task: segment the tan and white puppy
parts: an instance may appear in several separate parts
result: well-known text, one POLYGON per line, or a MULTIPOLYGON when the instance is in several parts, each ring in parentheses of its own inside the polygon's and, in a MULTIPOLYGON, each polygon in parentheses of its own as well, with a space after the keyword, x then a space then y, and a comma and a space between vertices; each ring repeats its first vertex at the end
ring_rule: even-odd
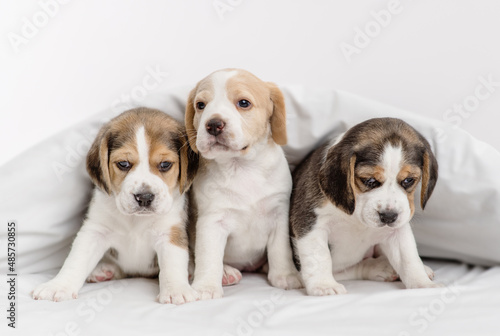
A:
POLYGON ((193 183, 193 197, 197 212, 197 219, 191 228, 195 255, 195 268, 193 286, 199 293, 202 299, 220 298, 223 293, 221 283, 234 284, 241 279, 241 271, 254 271, 266 264, 266 253, 269 266, 268 279, 272 285, 281 288, 297 288, 301 286, 300 276, 293 264, 288 228, 289 198, 292 184, 290 172, 281 145, 286 144, 286 115, 283 95, 276 85, 262 81, 247 71, 236 69, 225 69, 213 73, 199 82, 189 95, 186 111, 186 128, 192 149, 200 155, 200 170, 193 183))
POLYGON ((409 223, 415 211, 414 196, 418 182, 422 182, 420 202, 423 209, 432 193, 438 177, 438 165, 428 142, 415 130, 402 120, 390 118, 379 118, 366 121, 355 126, 332 142, 322 146, 310 154, 293 173, 294 187, 291 198, 290 223, 296 263, 300 270, 308 295, 325 295, 346 293, 345 287, 335 280, 362 279, 385 281, 394 281, 399 277, 408 289, 440 286, 432 281, 433 271, 423 264, 418 254, 415 240, 409 223))
POLYGON ((179 304, 196 300, 198 296, 188 283, 188 266, 189 258, 186 226, 187 218, 187 198, 184 192, 189 188, 198 166, 197 155, 190 150, 184 128, 176 121, 160 111, 144 108, 138 108, 123 113, 102 127, 87 156, 87 170, 96 187, 85 221, 73 243, 71 251, 60 271, 54 279, 37 287, 33 293, 33 298, 60 301, 75 298, 85 281, 96 282, 132 276, 152 277, 159 274, 160 292, 158 296, 159 302, 179 304))

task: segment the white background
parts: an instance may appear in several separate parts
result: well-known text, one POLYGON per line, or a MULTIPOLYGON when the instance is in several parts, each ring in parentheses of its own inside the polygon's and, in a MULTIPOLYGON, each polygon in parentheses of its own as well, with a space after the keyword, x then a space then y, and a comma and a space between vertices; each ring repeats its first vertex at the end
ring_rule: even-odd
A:
POLYGON ((142 94, 187 84, 191 85, 214 70, 227 67, 245 68, 263 79, 285 85, 326 86, 348 91, 438 119, 456 123, 477 137, 500 149, 500 138, 498 128, 500 105, 500 86, 479 90, 481 99, 473 98, 482 78, 500 82, 500 2, 493 0, 476 1, 452 0, 401 0, 385 26, 377 24, 372 13, 387 13, 390 1, 314 1, 268 0, 130 1, 66 0, 67 4, 53 5, 58 0, 24 1, 0 0, 0 164, 4 163, 27 148, 61 130, 105 109, 122 107, 128 104, 126 96, 135 96, 135 104, 140 104, 142 94), (353 45, 357 29, 370 29, 373 37, 348 60, 341 51, 342 43, 353 45), (470 113, 461 115, 456 112, 445 115, 447 110, 468 101, 470 113), (164 74, 155 81, 149 77, 149 69, 157 69, 164 74), (213 3, 229 4, 225 13, 218 12, 213 3), (48 8, 49 14, 44 14, 42 3, 52 3, 48 8), (17 39, 19 43, 17 47, 10 40, 17 39), (25 28, 33 24, 36 30, 25 28))

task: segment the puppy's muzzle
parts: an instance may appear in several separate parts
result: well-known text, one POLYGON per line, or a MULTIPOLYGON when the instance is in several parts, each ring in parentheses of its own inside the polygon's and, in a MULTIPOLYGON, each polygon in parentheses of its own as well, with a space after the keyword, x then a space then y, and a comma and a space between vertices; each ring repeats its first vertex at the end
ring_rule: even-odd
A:
POLYGON ((142 193, 140 194, 134 194, 134 196, 140 207, 149 207, 153 201, 155 197, 155 195, 151 193, 142 193))
POLYGON ((379 212, 380 221, 385 224, 390 226, 392 224, 396 221, 398 217, 398 213, 391 211, 388 211, 384 212, 379 212))
POLYGON ((224 121, 223 121, 219 119, 210 119, 206 124, 206 128, 207 132, 211 135, 216 136, 222 133, 224 129, 225 125, 224 121))

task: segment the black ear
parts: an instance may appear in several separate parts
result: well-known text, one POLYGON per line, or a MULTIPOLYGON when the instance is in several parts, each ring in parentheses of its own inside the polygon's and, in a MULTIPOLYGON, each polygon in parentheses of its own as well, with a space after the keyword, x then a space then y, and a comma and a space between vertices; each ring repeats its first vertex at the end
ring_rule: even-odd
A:
POLYGON ((424 209, 428 200, 432 194, 438 178, 438 164, 429 144, 426 139, 420 136, 425 148, 423 155, 422 166, 422 175, 421 198, 421 205, 422 209, 424 209))
POLYGON ((186 133, 182 132, 179 136, 178 147, 178 154, 180 158, 179 181, 179 189, 181 194, 187 191, 190 187, 198 170, 199 162, 199 156, 191 147, 186 133))
POLYGON ((331 147, 326 154, 326 158, 320 169, 319 176, 319 180, 320 188, 328 199, 334 204, 348 214, 353 214, 355 207, 355 197, 353 188, 354 182, 354 168, 356 161, 356 156, 348 144, 341 142, 331 147))
POLYGON ((109 162, 109 148, 111 140, 111 136, 108 125, 106 125, 101 128, 88 153, 86 163, 87 171, 94 184, 106 193, 110 195, 111 189, 110 191, 111 184, 109 170, 108 166, 109 162))

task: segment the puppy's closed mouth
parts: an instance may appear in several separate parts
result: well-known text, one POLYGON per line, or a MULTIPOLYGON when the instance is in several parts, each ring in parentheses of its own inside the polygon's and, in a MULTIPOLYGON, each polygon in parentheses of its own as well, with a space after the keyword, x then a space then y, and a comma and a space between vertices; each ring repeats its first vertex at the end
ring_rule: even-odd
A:
POLYGON ((145 216, 152 215, 156 214, 156 211, 151 209, 141 209, 136 211, 135 211, 130 214, 132 215, 145 216))
POLYGON ((216 142, 210 146, 210 149, 220 150, 227 151, 231 149, 226 145, 219 142, 216 142))
POLYGON ((217 141, 210 145, 210 150, 232 151, 246 151, 244 150, 248 149, 249 145, 247 145, 243 147, 240 149, 234 149, 230 147, 230 146, 218 141, 217 141))
POLYGON ((229 146, 219 143, 215 143, 211 146, 210 150, 211 149, 226 151, 230 151, 232 150, 236 152, 239 151, 243 151, 247 150, 249 146, 248 145, 238 150, 234 150, 229 147, 229 146))

